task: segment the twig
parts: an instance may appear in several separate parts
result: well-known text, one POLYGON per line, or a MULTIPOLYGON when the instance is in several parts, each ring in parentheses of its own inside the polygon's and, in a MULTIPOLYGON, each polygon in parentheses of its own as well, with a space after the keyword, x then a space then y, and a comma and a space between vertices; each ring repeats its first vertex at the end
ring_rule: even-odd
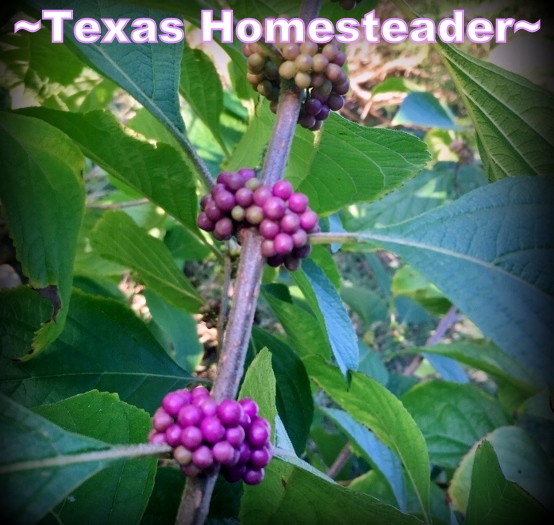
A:
POLYGON ((221 296, 219 313, 217 325, 218 339, 218 358, 223 345, 223 336, 227 315, 227 311, 229 296, 229 290, 231 281, 232 263, 229 253, 224 255, 223 282, 221 296))
MULTIPOLYGON (((442 319, 439 322, 435 331, 427 340, 425 346, 429 346, 437 344, 452 326, 459 318, 456 306, 452 306, 442 319)), ((409 376, 413 374, 418 367, 422 360, 422 356, 417 354, 414 358, 404 370, 402 375, 409 376)))
MULTIPOLYGON (((236 397, 240 380, 243 374, 244 363, 260 288, 264 260, 261 254, 262 236, 254 230, 242 230, 242 248, 233 297, 233 302, 218 363, 217 373, 212 392, 214 399, 219 402, 223 399, 236 397)), ((301 101, 301 93, 299 89, 288 84, 283 84, 272 136, 266 155, 262 172, 262 177, 265 183, 272 184, 283 177, 296 127, 301 101)), ((188 478, 176 521, 176 525, 203 525, 209 510, 209 504, 218 473, 206 477, 188 478)), ((317 17, 322 0, 303 0, 300 13, 305 22, 317 17)))
POLYGON ((343 448, 342 448, 337 457, 329 469, 327 470, 326 475, 331 478, 334 479, 339 473, 346 464, 352 454, 351 445, 348 441, 343 448))

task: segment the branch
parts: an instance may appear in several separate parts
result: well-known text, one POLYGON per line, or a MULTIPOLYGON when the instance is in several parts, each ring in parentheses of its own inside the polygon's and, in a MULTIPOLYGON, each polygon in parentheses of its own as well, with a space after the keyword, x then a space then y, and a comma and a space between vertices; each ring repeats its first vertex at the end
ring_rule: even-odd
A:
MULTIPOLYGON (((262 236, 254 229, 245 229, 238 235, 242 235, 242 248, 233 297, 233 302, 218 363, 217 373, 212 391, 213 398, 218 402, 226 398, 235 398, 244 369, 244 363, 259 293, 264 260, 261 254, 262 236)), ((272 137, 268 147, 262 172, 262 180, 267 184, 272 185, 283 177, 296 127, 301 104, 301 91, 295 86, 283 82, 272 137)), ((176 525, 203 525, 209 510, 209 504, 217 476, 217 473, 207 477, 188 478, 176 521, 176 525)), ((306 23, 317 17, 322 0, 302 0, 300 15, 306 23)))

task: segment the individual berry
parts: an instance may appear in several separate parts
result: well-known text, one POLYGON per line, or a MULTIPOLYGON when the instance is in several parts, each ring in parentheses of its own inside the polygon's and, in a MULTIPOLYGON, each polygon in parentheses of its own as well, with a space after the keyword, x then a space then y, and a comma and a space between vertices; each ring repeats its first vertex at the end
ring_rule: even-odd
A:
POLYGON ((252 450, 250 456, 248 465, 252 468, 256 469, 260 469, 265 468, 268 464, 271 458, 271 454, 267 448, 264 447, 262 448, 252 450))
POLYGON ((217 415, 222 424, 228 427, 238 425, 243 411, 243 407, 236 401, 231 399, 225 399, 218 405, 217 410, 217 415))
POLYGON ((263 210, 260 206, 256 205, 252 205, 246 209, 246 220, 252 225, 257 225, 261 223, 264 218, 263 210))
POLYGON ((277 253, 275 249, 274 243, 273 240, 266 239, 262 242, 261 253, 262 251, 262 256, 267 258, 275 256, 277 253))
POLYGON ((308 240, 308 235, 305 230, 301 229, 299 229, 291 235, 293 242, 293 244, 295 248, 299 248, 307 244, 308 240))
POLYGON ((253 203, 253 191, 247 187, 243 187, 236 192, 235 197, 237 204, 238 205, 244 208, 246 208, 253 203))
POLYGON ((244 465, 248 462, 250 458, 251 452, 250 446, 245 442, 243 442, 239 447, 238 451, 239 453, 239 458, 237 464, 240 465, 244 465))
POLYGON ((238 172, 242 177, 245 184, 248 180, 249 180, 257 176, 255 170, 248 168, 241 168, 238 172))
POLYGON ((319 53, 315 55, 314 56, 312 60, 312 70, 317 73, 324 73, 327 68, 329 64, 329 59, 324 55, 320 53, 319 53))
POLYGON ((279 180, 273 185, 272 192, 274 196, 279 198, 285 201, 289 199, 292 193, 293 189, 292 185, 289 181, 285 180, 279 180))
POLYGON ((216 222, 214 229, 214 234, 216 234, 222 239, 226 240, 230 238, 233 234, 234 226, 232 220, 227 217, 223 217, 223 218, 216 222))
POLYGON ((215 227, 215 222, 214 222, 208 218, 204 212, 201 212, 198 217, 197 220, 197 224, 199 228, 205 231, 212 232, 215 227))
POLYGON ((325 120, 329 117, 330 113, 330 109, 329 108, 326 104, 322 104, 322 107, 320 111, 316 116, 317 121, 318 120, 325 120))
POLYGON ((203 196, 200 202, 201 209, 204 210, 207 203, 212 201, 213 199, 212 195, 211 194, 207 194, 203 196))
POLYGON ((220 209, 215 201, 210 201, 206 206, 205 211, 203 212, 207 219, 213 223, 212 231, 215 227, 215 223, 224 217, 224 212, 220 209))
POLYGON ((232 219, 238 223, 242 222, 245 218, 246 214, 244 207, 238 205, 236 206, 235 206, 231 212, 231 215, 232 219))
POLYGON ((254 191, 253 198, 255 204, 259 206, 263 206, 266 200, 273 196, 272 192, 270 188, 266 186, 262 186, 254 191))
POLYGON ((191 399, 189 394, 187 391, 186 395, 180 391, 176 391, 167 394, 163 399, 162 404, 163 409, 170 415, 176 415, 183 406, 190 403, 191 399))
POLYGON ((239 423, 245 430, 246 431, 249 427, 251 423, 251 418, 246 411, 243 411, 243 413, 239 422, 239 423))
POLYGON ((253 191, 254 191, 261 187, 262 183, 259 179, 255 178, 251 178, 245 183, 245 187, 253 191))
POLYGON ((239 458, 239 453, 229 442, 225 441, 218 441, 213 447, 212 451, 214 459, 220 464, 226 466, 232 467, 238 462, 239 458))
POLYGON ((311 41, 308 40, 300 45, 300 51, 301 53, 309 55, 313 57, 318 51, 319 46, 315 43, 311 41))
POLYGON ((154 432, 149 438, 149 443, 152 444, 156 445, 167 444, 167 441, 165 433, 159 432, 154 432))
MULTIPOLYGON (((279 220, 285 215, 286 207, 284 200, 281 197, 271 196, 264 202, 263 207, 263 211, 266 218, 274 220, 279 220)), ((272 191, 275 193, 275 190, 272 191)))
POLYGON ((222 474, 226 480, 230 483, 234 483, 242 480, 242 478, 246 471, 246 465, 237 465, 230 468, 226 468, 222 469, 222 474))
POLYGON ((293 193, 289 198, 288 203, 289 209, 294 212, 300 214, 305 212, 308 204, 308 200, 307 196, 301 193, 293 193))
POLYGON ((208 416, 203 419, 200 424, 200 429, 202 433, 205 440, 213 444, 219 441, 224 437, 225 433, 225 429, 223 425, 219 419, 215 416, 208 416))
POLYGON ((192 459, 192 452, 184 446, 180 445, 175 448, 173 452, 173 456, 179 465, 185 466, 191 463, 192 459))
POLYGON ((243 481, 249 485, 255 485, 259 484, 263 481, 264 477, 264 469, 249 469, 248 467, 242 477, 243 481))
POLYGON ((179 412, 178 417, 178 423, 184 427, 189 426, 194 426, 199 424, 203 417, 203 413, 197 406, 193 405, 189 405, 182 408, 179 412))
POLYGON ((235 425, 237 426, 227 428, 225 432, 225 437, 226 441, 230 443, 235 448, 239 447, 243 442, 245 438, 245 432, 243 427, 239 425, 235 425))
POLYGON ((234 193, 238 190, 243 187, 245 181, 244 180, 242 175, 238 173, 229 173, 226 178, 224 183, 226 188, 230 191, 234 193))
POLYGON ((172 424, 166 429, 165 433, 165 437, 167 442, 170 446, 175 447, 180 444, 181 430, 181 426, 176 424, 172 424))
POLYGON ((310 254, 312 249, 311 245, 307 244, 307 245, 297 248, 294 248, 291 254, 296 257, 300 259, 307 258, 310 254))
POLYGON ((317 99, 312 97, 304 104, 304 116, 314 116, 318 114, 321 109, 322 105, 321 101, 317 99))
POLYGON ((317 224, 318 218, 316 213, 309 209, 308 208, 305 212, 300 215, 300 226, 305 230, 309 230, 317 224))
POLYGON ((315 125, 317 118, 316 120, 315 116, 306 114, 300 117, 298 123, 303 127, 307 129, 309 129, 315 125))
POLYGON ((270 435, 270 433, 266 425, 262 423, 257 419, 252 422, 250 427, 246 433, 246 438, 248 442, 251 446, 255 448, 259 448, 263 447, 268 440, 270 435))
POLYGON ((290 44, 287 44, 282 48, 281 53, 284 58, 289 61, 294 61, 300 54, 300 48, 298 44, 292 43, 288 43, 290 44))
POLYGON ((206 469, 212 465, 214 460, 213 456, 212 451, 208 446, 202 445, 195 450, 192 454, 192 461, 198 468, 202 470, 206 469))
POLYGON ((294 77, 295 84, 300 88, 305 89, 309 88, 311 84, 311 76, 307 73, 299 71, 294 77))
POLYGON ((201 397, 206 397, 210 396, 210 394, 209 390, 205 387, 201 385, 196 387, 191 391, 191 395, 193 400, 201 397))
POLYGON ((298 71, 303 72, 308 72, 312 69, 313 63, 313 57, 308 54, 302 53, 295 59, 294 63, 298 71))
POLYGON ((344 103, 344 99, 342 96, 335 93, 331 93, 328 98, 326 103, 329 109, 333 111, 337 111, 341 109, 343 107, 344 103))
POLYGON ((284 261, 284 265, 286 269, 290 271, 294 271, 298 270, 301 264, 301 263, 300 259, 291 254, 286 254, 284 261))
POLYGON ((203 439, 203 433, 198 427, 194 426, 188 426, 183 428, 180 434, 180 443, 188 449, 191 450, 195 450, 202 443, 203 439))
MULTIPOLYGON (((289 212, 281 219, 280 224, 282 231, 288 234, 292 234, 296 232, 300 226, 300 219, 297 214, 293 212, 289 212)), ((286 253, 284 252, 280 252, 280 250, 276 250, 280 253, 286 253)))
POLYGON ((196 477, 203 471, 193 463, 191 462, 190 464, 181 467, 181 470, 187 477, 194 478, 196 477))
POLYGON ((165 409, 161 407, 156 410, 153 419, 153 426, 156 431, 163 432, 171 425, 174 421, 173 417, 164 410, 165 409))
POLYGON ((242 398, 239 402, 243 409, 246 414, 253 418, 257 417, 259 412, 259 408, 257 404, 253 399, 249 398, 242 398))
POLYGON ((284 256, 279 254, 276 255, 271 257, 268 257, 266 261, 269 266, 274 267, 278 267, 282 264, 284 263, 284 256))
POLYGON ((236 200, 234 196, 231 192, 226 190, 220 191, 214 196, 214 201, 219 209, 224 212, 229 212, 233 209, 236 204, 236 200))
POLYGON ((295 62, 288 60, 282 63, 279 68, 279 75, 284 79, 289 80, 295 77, 298 72, 295 62))
POLYGON ((262 236, 266 239, 270 240, 274 238, 280 231, 280 225, 279 223, 269 219, 264 219, 260 224, 259 228, 262 236))

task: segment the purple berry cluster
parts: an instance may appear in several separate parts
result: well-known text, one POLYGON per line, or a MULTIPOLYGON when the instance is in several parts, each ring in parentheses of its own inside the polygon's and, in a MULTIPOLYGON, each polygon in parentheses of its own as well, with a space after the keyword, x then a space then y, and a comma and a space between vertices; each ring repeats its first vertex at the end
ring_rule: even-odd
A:
POLYGON ((357 5, 358 4, 362 2, 364 0, 331 0, 331 2, 335 3, 339 3, 342 8, 348 11, 353 10, 357 5))
POLYGON ((302 44, 290 43, 279 43, 275 45, 282 55, 282 62, 277 65, 259 44, 245 44, 242 51, 248 58, 248 69, 247 80, 260 94, 270 100, 270 109, 276 113, 281 79, 293 80, 298 87, 304 90, 304 98, 300 112, 298 122, 302 127, 315 131, 320 129, 323 121, 329 117, 331 111, 338 111, 344 106, 344 98, 350 87, 346 74, 342 69, 346 59, 338 41, 334 40, 322 46, 308 40, 302 44))
POLYGON ((173 447, 173 456, 184 474, 189 477, 213 474, 218 466, 222 468, 220 472, 228 482, 242 481, 251 485, 260 484, 264 477, 264 469, 272 458, 273 450, 270 440, 271 427, 268 421, 258 415, 258 406, 250 397, 237 401, 228 398, 217 404, 205 387, 199 386, 190 391, 180 390, 168 393, 155 413, 153 419, 153 428, 149 435, 149 442, 153 444, 167 444, 173 447))
POLYGON ((273 187, 262 185, 252 169, 241 169, 237 173, 225 172, 219 174, 216 185, 212 189, 211 193, 201 199, 201 210, 197 221, 198 227, 212 233, 217 240, 227 240, 242 227, 257 227, 264 239, 262 243, 262 255, 266 257, 268 265, 276 267, 282 264, 291 272, 299 268, 301 260, 310 254, 312 248, 308 243, 308 234, 319 232, 318 215, 308 207, 308 197, 301 193, 295 193, 290 182, 282 180, 275 183, 273 187))

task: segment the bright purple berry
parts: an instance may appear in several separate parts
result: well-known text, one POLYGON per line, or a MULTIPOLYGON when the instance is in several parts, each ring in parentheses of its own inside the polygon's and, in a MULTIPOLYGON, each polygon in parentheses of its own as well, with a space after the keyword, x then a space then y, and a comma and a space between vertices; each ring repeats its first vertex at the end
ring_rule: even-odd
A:
POLYGON ((218 176, 216 180, 217 183, 225 185, 226 181, 228 176, 232 175, 232 172, 221 172, 218 176))
POLYGON ((277 253, 283 255, 291 252, 294 247, 292 238, 289 234, 285 233, 279 233, 273 241, 275 250, 277 253))
POLYGON ((228 217, 224 217, 216 222, 214 230, 220 237, 225 238, 230 238, 232 235, 234 229, 234 225, 232 220, 228 217))
POLYGON ((261 469, 266 467, 269 462, 271 458, 271 454, 267 448, 263 447, 263 448, 252 450, 249 461, 249 466, 255 469, 261 469))
POLYGON ((166 441, 171 447, 175 447, 181 443, 180 439, 182 430, 180 425, 176 424, 172 424, 166 429, 165 433, 166 441))
POLYGON ((263 481, 264 477, 264 469, 248 469, 248 467, 242 477, 244 482, 249 485, 255 485, 259 484, 263 481))
POLYGON ((247 168, 243 168, 238 171, 238 172, 243 178, 245 182, 250 179, 256 177, 256 173, 253 169, 247 168))
POLYGON ((273 185, 272 191, 273 195, 282 199, 286 201, 291 195, 293 191, 292 185, 289 181, 285 180, 279 180, 273 185))
POLYGON ((294 247, 297 248, 304 246, 308 241, 308 235, 305 230, 301 229, 299 229, 293 234, 291 236, 293 240, 294 247))
POLYGON ((204 416, 201 410, 197 406, 193 405, 189 405, 183 407, 179 412, 178 416, 178 420, 179 424, 183 427, 194 426, 198 425, 204 416))
POLYGON ((189 465, 192 459, 192 454, 190 450, 181 445, 180 445, 175 448, 173 452, 173 456, 179 465, 184 466, 189 465))
POLYGON ((272 192, 270 188, 266 186, 262 186, 254 191, 253 199, 255 204, 259 206, 263 206, 266 200, 272 197, 272 192))
POLYGON ((269 219, 264 219, 260 224, 259 229, 262 236, 266 239, 273 239, 280 231, 280 225, 276 222, 269 219))
POLYGON ((177 415, 180 409, 184 406, 190 402, 190 399, 180 394, 181 392, 177 391, 168 393, 163 399, 162 406, 167 413, 171 415, 177 415))
POLYGON ((235 196, 230 192, 225 190, 219 192, 214 196, 214 200, 220 210, 224 212, 230 212, 236 204, 235 196))
POLYGON ((257 420, 251 424, 251 425, 246 434, 247 440, 250 445, 255 448, 259 448, 263 446, 269 439, 270 433, 266 425, 257 420))
POLYGON ((191 463, 185 466, 181 466, 181 471, 188 477, 193 478, 199 475, 202 471, 195 464, 191 462, 191 463))
POLYGON ((290 210, 296 213, 300 214, 305 212, 307 208, 308 203, 308 199, 306 195, 302 193, 293 193, 289 199, 288 204, 290 210))
POLYGON ((217 412, 217 404, 211 396, 207 396, 207 397, 198 399, 196 406, 201 410, 204 417, 211 416, 215 416, 217 412))
POLYGON ((149 443, 152 444, 167 444, 167 441, 166 436, 164 432, 154 432, 149 438, 149 443))
POLYGON ((252 420, 257 417, 259 412, 259 408, 257 404, 253 399, 249 398, 244 398, 239 401, 245 413, 249 415, 252 420))
POLYGON ((183 446, 190 450, 194 450, 202 443, 203 439, 203 433, 198 427, 194 426, 190 426, 183 428, 180 434, 180 441, 183 446))
POLYGON ((313 211, 308 208, 305 212, 300 215, 300 226, 305 230, 309 230, 313 228, 317 224, 318 220, 317 214, 313 211))
POLYGON ((243 407, 236 401, 231 399, 226 399, 221 402, 217 408, 217 415, 222 424, 228 427, 236 426, 239 422, 243 411, 243 407))
POLYGON ((237 465, 230 468, 226 468, 222 469, 222 474, 227 481, 233 483, 240 481, 246 471, 245 465, 237 465))
MULTIPOLYGON (((297 214, 293 212, 289 212, 281 219, 280 224, 281 228, 283 232, 291 234, 297 231, 300 226, 300 218, 297 214)), ((217 223, 216 228, 217 230, 217 223)))
POLYGON ((239 458, 239 454, 231 444, 226 441, 218 441, 213 447, 212 451, 214 459, 220 464, 231 467, 235 465, 239 458))
POLYGON ((279 220, 285 215, 286 207, 285 203, 283 199, 279 197, 272 196, 265 201, 263 205, 263 210, 266 217, 273 220, 279 220))
POLYGON ((214 460, 212 452, 210 448, 204 445, 202 445, 195 450, 192 454, 192 460, 195 465, 202 470, 206 469, 212 465, 214 460))
POLYGON ((169 414, 161 407, 156 410, 153 419, 153 426, 156 431, 163 432, 172 424, 174 423, 173 417, 169 414))
POLYGON ((210 201, 206 206, 204 213, 207 218, 214 223, 221 219, 224 215, 217 205, 215 201, 210 201))
POLYGON ((245 208, 249 207, 253 202, 253 191, 248 188, 243 187, 236 192, 235 197, 237 204, 245 208))
POLYGON ((250 458, 251 452, 250 446, 245 442, 243 442, 238 449, 239 453, 238 465, 244 465, 248 462, 250 458))
POLYGON ((230 173, 226 178, 224 184, 228 190, 234 193, 238 190, 244 186, 245 181, 242 176, 238 173, 230 173))
POLYGON ((225 434, 225 439, 234 447, 238 447, 244 442, 245 436, 245 431, 243 427, 239 425, 233 427, 227 428, 225 434))
POLYGON ((216 416, 208 416, 203 419, 200 424, 200 429, 202 432, 204 439, 210 443, 215 443, 221 440, 225 434, 225 429, 223 425, 220 421, 216 416))
POLYGON ((263 257, 272 257, 276 255, 277 253, 275 250, 274 241, 269 239, 264 239, 263 243, 262 241, 261 252, 263 257))
POLYGON ((216 197, 214 196, 221 191, 226 191, 225 185, 222 183, 218 183, 216 184, 215 184, 211 191, 211 192, 212 197, 216 197))
POLYGON ((264 217, 263 209, 258 205, 253 204, 246 209, 246 220, 252 225, 257 225, 261 223, 264 217))

